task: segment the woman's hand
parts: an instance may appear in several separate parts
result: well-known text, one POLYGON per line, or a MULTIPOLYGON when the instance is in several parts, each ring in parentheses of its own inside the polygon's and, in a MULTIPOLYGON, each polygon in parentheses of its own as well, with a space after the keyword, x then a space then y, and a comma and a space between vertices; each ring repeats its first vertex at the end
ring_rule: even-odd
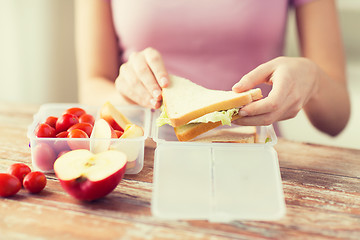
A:
POLYGON ((168 74, 161 56, 159 52, 152 48, 147 48, 140 52, 135 52, 130 55, 128 62, 121 65, 119 75, 115 82, 116 88, 122 95, 138 105, 155 109, 160 107, 162 98, 161 92, 161 88, 168 86, 168 74))
POLYGON ((242 92, 250 89, 261 83, 265 83, 272 84, 272 89, 267 97, 258 101, 252 103, 242 108, 239 114, 244 117, 233 122, 242 125, 268 125, 280 120, 284 120, 295 117, 299 111, 303 108, 310 99, 316 96, 319 88, 318 75, 319 70, 316 64, 305 58, 279 57, 259 66, 247 74, 237 83, 233 87, 233 91, 238 92, 242 92))

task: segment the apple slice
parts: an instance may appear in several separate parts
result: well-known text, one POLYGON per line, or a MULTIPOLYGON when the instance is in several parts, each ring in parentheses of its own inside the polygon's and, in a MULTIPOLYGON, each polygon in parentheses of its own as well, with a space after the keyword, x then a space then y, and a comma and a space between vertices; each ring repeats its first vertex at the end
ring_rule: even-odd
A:
POLYGON ((102 107, 100 110, 100 117, 108 122, 114 130, 117 130, 124 131, 126 125, 131 123, 131 121, 124 116, 121 112, 117 110, 115 106, 113 106, 110 102, 106 102, 102 107))
POLYGON ((133 140, 129 140, 131 141, 123 141, 117 142, 112 144, 109 149, 123 152, 127 157, 127 164, 126 168, 128 169, 136 167, 136 160, 138 157, 140 153, 143 146, 141 141, 133 140))
MULTIPOLYGON (((127 165, 127 169, 134 168, 136 165, 136 159, 137 159, 142 147, 142 141, 132 140, 128 140, 130 141, 121 141, 114 143, 110 146, 110 149, 116 150, 124 152, 127 156, 128 163, 127 165)), ((143 128, 137 125, 133 124, 127 124, 124 130, 124 132, 121 136, 120 139, 130 139, 140 137, 144 135, 144 133, 143 128)))
POLYGON ((117 135, 114 130, 109 124, 108 122, 103 119, 97 119, 94 124, 92 132, 90 138, 90 151, 94 153, 99 153, 108 150, 110 145, 111 139, 112 138, 117 138, 117 135))
POLYGON ((144 134, 143 128, 135 124, 129 123, 131 124, 127 124, 124 129, 124 133, 121 135, 120 139, 127 138, 134 138, 143 136, 144 134))
POLYGON ((112 192, 122 179, 125 173, 127 161, 126 155, 123 153, 118 151, 112 150, 107 151, 96 154, 91 153, 89 150, 83 149, 79 149, 77 150, 69 151, 58 158, 54 164, 54 171, 65 191, 72 196, 80 200, 92 201, 103 197, 112 192))

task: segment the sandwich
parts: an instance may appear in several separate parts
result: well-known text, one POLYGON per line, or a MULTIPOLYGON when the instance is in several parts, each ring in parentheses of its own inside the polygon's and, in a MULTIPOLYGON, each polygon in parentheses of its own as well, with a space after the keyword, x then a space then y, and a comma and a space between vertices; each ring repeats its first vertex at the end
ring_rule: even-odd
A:
POLYGON ((258 140, 257 131, 255 126, 236 126, 238 127, 226 128, 219 128, 208 132, 191 140, 191 142, 214 143, 256 143, 258 140))
POLYGON ((168 124, 172 126, 179 141, 188 141, 210 130, 223 125, 231 125, 231 122, 240 118, 239 111, 240 108, 252 102, 262 98, 262 94, 261 89, 257 88, 241 93, 236 93, 232 91, 225 91, 208 89, 194 83, 187 79, 172 75, 169 75, 169 86, 162 89, 163 103, 161 108, 162 112, 157 120, 157 126, 168 124))

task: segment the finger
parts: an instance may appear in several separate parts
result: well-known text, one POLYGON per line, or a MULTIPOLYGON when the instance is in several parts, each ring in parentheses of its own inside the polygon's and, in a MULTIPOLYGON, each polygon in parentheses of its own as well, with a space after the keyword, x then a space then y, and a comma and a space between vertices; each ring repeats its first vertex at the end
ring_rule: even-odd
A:
POLYGON ((142 83, 138 78, 131 66, 127 62, 120 67, 120 73, 115 83, 116 89, 124 96, 132 100, 137 104, 145 107, 154 108, 157 106, 157 102, 152 101, 153 98, 145 87, 142 83))
POLYGON ((160 101, 162 97, 161 94, 161 89, 150 68, 143 54, 141 53, 134 53, 129 61, 135 73, 138 80, 142 82, 144 86, 155 101, 160 101))
POLYGON ((253 116, 243 117, 233 121, 234 124, 246 126, 264 126, 272 124, 278 120, 276 117, 277 113, 275 112, 271 112, 269 113, 253 116))
POLYGON ((271 77, 274 70, 273 64, 272 61, 260 65, 250 72, 242 77, 240 81, 233 86, 232 89, 235 92, 241 92, 249 90, 262 83, 268 82, 271 77))
POLYGON ((146 60, 159 85, 162 87, 167 87, 169 83, 169 78, 168 73, 165 67, 161 54, 156 50, 152 48, 147 48, 143 51, 146 60))
POLYGON ((274 82, 273 87, 269 94, 266 98, 256 101, 247 105, 240 110, 240 116, 253 116, 267 113, 277 111, 280 109, 285 109, 288 104, 291 104, 288 99, 290 92, 291 86, 287 85, 291 83, 288 81, 280 74, 276 74, 271 77, 277 79, 270 81, 274 82))
POLYGON ((297 104, 292 102, 286 96, 273 92, 267 98, 254 102, 244 107, 240 110, 239 115, 243 117, 236 121, 235 124, 246 125, 267 125, 272 124, 277 121, 284 120, 295 117, 300 109, 297 104))
POLYGON ((277 111, 270 112, 263 114, 252 116, 248 116, 242 117, 234 121, 233 122, 233 123, 238 125, 253 126, 263 126, 272 124, 278 121, 286 120, 295 117, 300 110, 301 109, 296 109, 287 111, 287 109, 293 109, 291 106, 285 106, 285 108, 277 110, 277 111))

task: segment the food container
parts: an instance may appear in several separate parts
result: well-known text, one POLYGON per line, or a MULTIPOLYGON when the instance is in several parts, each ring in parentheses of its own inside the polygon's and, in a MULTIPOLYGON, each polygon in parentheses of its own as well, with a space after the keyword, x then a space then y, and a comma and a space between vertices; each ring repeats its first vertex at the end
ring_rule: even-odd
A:
MULTIPOLYGON (((165 125, 160 128, 156 126, 156 119, 159 115, 159 111, 153 111, 136 106, 116 106, 128 119, 144 129, 144 136, 133 139, 71 139, 39 138, 34 135, 34 131, 37 125, 45 120, 49 115, 60 116, 68 107, 80 107, 97 117, 99 108, 74 104, 46 104, 41 107, 28 129, 31 147, 33 166, 38 169, 51 172, 54 159, 46 158, 50 151, 59 146, 66 145, 66 141, 75 141, 89 145, 104 142, 110 143, 111 148, 123 151, 130 157, 131 167, 126 170, 126 174, 137 174, 143 169, 145 140, 150 136, 157 144, 154 159, 154 174, 151 210, 154 216, 165 219, 177 220, 181 219, 188 220, 207 220, 217 222, 226 222, 236 220, 277 220, 285 215, 285 204, 277 154, 273 147, 277 142, 277 137, 272 126, 257 127, 257 134, 256 143, 224 143, 182 142, 178 141, 171 126, 165 125)), ((227 126, 214 129, 229 128, 227 126)), ((237 126, 233 124, 230 128, 237 126)))
POLYGON ((153 215, 166 219, 207 220, 217 222, 226 222, 234 220, 277 220, 285 215, 285 205, 277 154, 273 147, 277 143, 277 138, 272 126, 257 127, 257 143, 214 143, 178 142, 174 133, 173 128, 167 125, 157 128, 153 123, 153 137, 157 144, 155 154, 153 188, 152 203, 151 207, 153 215))
POLYGON ((35 169, 45 172, 53 172, 53 164, 60 152, 69 150, 69 144, 75 144, 79 146, 79 148, 91 149, 94 145, 102 145, 109 146, 109 148, 122 151, 127 154, 128 160, 126 174, 137 174, 142 170, 143 166, 145 141, 149 136, 151 117, 151 111, 137 106, 116 106, 120 112, 124 114, 131 122, 143 128, 144 132, 144 136, 130 139, 121 139, 81 138, 40 138, 35 135, 35 130, 39 123, 45 122, 46 118, 50 116, 60 117, 65 110, 72 107, 80 107, 90 114, 97 118, 99 114, 99 107, 76 104, 55 104, 45 104, 41 106, 38 112, 34 116, 32 124, 28 128, 27 136, 30 140, 31 151, 32 155, 32 164, 35 169))

